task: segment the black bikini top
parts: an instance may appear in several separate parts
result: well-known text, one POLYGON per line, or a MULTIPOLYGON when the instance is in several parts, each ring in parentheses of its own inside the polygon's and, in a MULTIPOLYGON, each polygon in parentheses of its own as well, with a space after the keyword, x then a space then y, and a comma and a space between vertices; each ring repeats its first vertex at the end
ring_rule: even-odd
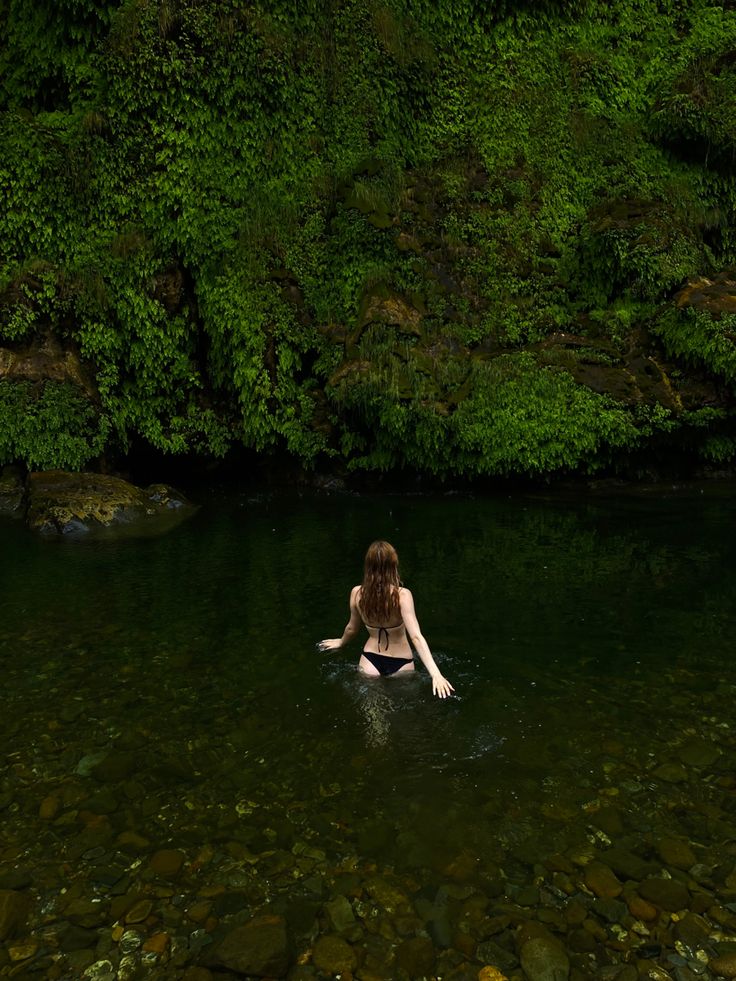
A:
POLYGON ((381 641, 382 633, 385 637, 385 646, 384 650, 388 650, 389 646, 389 636, 388 631, 403 626, 403 621, 399 624, 391 626, 378 626, 369 624, 364 620, 365 626, 378 631, 378 642, 379 654, 381 650, 381 641))

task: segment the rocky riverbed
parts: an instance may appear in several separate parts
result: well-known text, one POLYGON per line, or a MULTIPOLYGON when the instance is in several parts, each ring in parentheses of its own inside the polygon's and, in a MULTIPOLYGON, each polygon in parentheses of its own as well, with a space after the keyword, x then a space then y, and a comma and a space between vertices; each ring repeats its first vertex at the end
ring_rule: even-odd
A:
MULTIPOLYGON (((386 979, 451 978, 457 981, 632 981, 736 978, 736 783, 731 681, 676 666, 663 678, 670 712, 651 718, 650 678, 634 678, 612 695, 605 685, 568 686, 549 698, 534 731, 516 735, 514 693, 508 692, 509 723, 501 734, 504 754, 443 773, 445 795, 375 800, 366 812, 372 777, 370 755, 332 763, 322 758, 323 745, 304 752, 314 779, 309 792, 295 762, 275 770, 257 747, 268 746, 280 723, 248 703, 234 715, 227 707, 194 739, 181 736, 199 694, 194 690, 164 718, 141 711, 134 664, 123 665, 113 690, 92 710, 73 694, 84 668, 71 666, 49 689, 15 690, 10 666, 0 805, 3 838, 0 854, 0 977, 102 981, 159 977, 200 981, 241 977, 386 979)), ((51 651, 46 674, 54 678, 51 651)))

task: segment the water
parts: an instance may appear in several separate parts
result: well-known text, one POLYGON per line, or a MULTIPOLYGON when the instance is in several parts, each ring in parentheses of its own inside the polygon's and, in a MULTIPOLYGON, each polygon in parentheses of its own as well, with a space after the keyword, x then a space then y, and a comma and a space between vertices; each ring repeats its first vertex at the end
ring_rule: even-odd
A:
MULTIPOLYGON (((656 841, 667 836, 688 840, 704 862, 736 834, 731 814, 734 670, 730 651, 736 602, 732 499, 727 495, 650 495, 610 498, 339 497, 243 494, 212 490, 194 519, 161 539, 58 543, 37 540, 13 523, 0 524, 0 643, 4 688, 0 734, 8 765, 0 787, 3 823, 0 876, 27 874, 36 907, 63 925, 68 885, 106 905, 129 892, 155 895, 173 947, 143 962, 166 978, 201 955, 169 901, 185 906, 211 888, 247 891, 249 913, 268 907, 289 913, 305 897, 315 901, 312 927, 301 926, 304 949, 327 928, 319 911, 346 873, 357 877, 356 896, 367 875, 403 876, 401 889, 430 897, 448 884, 515 902, 537 888, 552 856, 606 851, 618 826, 625 847, 658 864, 656 841), (433 700, 428 674, 369 681, 355 673, 360 647, 320 655, 314 644, 342 632, 366 545, 379 536, 394 542, 435 660, 457 690, 451 701, 433 700), (157 880, 149 860, 162 847, 183 853, 183 870, 157 880)), ((112 911, 96 925, 102 936, 93 955, 114 956, 112 911)), ((62 932, 37 950, 66 966, 62 932)), ((625 957, 600 940, 596 964, 625 957)), ((562 899, 541 893, 532 907, 560 907, 562 899)), ((227 912, 208 924, 214 938, 228 923, 227 912)), ((433 937, 447 959, 458 945, 433 937)), ((351 941, 364 958, 365 938, 359 931, 351 941)))

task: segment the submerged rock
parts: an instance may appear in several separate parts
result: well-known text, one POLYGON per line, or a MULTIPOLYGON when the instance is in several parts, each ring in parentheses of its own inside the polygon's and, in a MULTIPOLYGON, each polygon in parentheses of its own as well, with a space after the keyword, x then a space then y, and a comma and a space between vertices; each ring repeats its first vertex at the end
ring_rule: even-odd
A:
POLYGON ((566 981, 569 976, 570 966, 568 957, 563 947, 558 943, 543 937, 536 937, 527 941, 520 950, 521 965, 529 981, 566 981))
POLYGON ((672 762, 662 763, 654 772, 654 775, 661 780, 671 783, 680 783, 688 780, 688 774, 686 768, 680 764, 672 762))
POLYGON ((726 978, 736 978, 736 953, 727 953, 711 960, 708 964, 710 971, 719 976, 726 978))
POLYGON ((658 870, 657 863, 645 860, 627 849, 615 847, 605 851, 606 864, 617 876, 635 880, 640 880, 656 874, 658 870))
POLYGON ((216 952, 217 962, 227 969, 243 974, 264 977, 280 978, 285 976, 291 963, 290 946, 284 919, 278 916, 261 916, 253 919, 244 925, 236 928, 226 935, 216 952))
POLYGON ((150 859, 149 866, 155 874, 164 878, 173 878, 178 874, 181 869, 185 859, 184 855, 181 851, 174 849, 163 849, 156 852, 150 859))
POLYGON ((643 898, 664 910, 671 911, 681 910, 689 905, 690 895, 686 886, 677 880, 661 878, 650 878, 640 883, 639 891, 643 898))
POLYGON ((418 936, 404 941, 398 948, 396 956, 398 966, 410 977, 422 977, 431 975, 434 969, 435 955, 433 944, 429 938, 418 936))
POLYGON ((688 766, 699 767, 708 767, 713 765, 718 759, 720 755, 720 749, 714 744, 701 739, 694 738, 687 741, 679 748, 678 754, 682 763, 688 766))
MULTIPOLYGON (((122 751, 113 750, 95 758, 92 762, 88 764, 88 771, 95 779, 101 782, 116 782, 124 780, 134 772, 137 762, 134 754, 122 751)), ((84 775, 81 769, 82 765, 90 757, 86 757, 78 763, 77 772, 84 775)))
POLYGON ((11 939, 21 931, 25 924, 29 908, 29 902, 27 897, 21 893, 13 890, 0 890, 0 941, 11 939))
POLYGON ((84 972, 82 976, 85 981, 114 981, 116 973, 111 960, 103 959, 92 963, 84 972))
POLYGON ((500 970, 494 966, 484 966, 478 974, 478 981, 507 981, 506 975, 502 974, 500 970))
POLYGON ((365 883, 366 890, 369 896, 377 903, 381 906, 390 911, 395 909, 400 906, 408 903, 408 897, 404 891, 388 879, 379 875, 373 875, 365 883))
POLYGON ((46 535, 64 535, 85 534, 110 528, 137 533, 165 531, 193 513, 194 506, 174 489, 161 484, 155 484, 143 489, 112 475, 88 473, 71 473, 64 471, 46 471, 29 474, 28 482, 29 505, 25 520, 31 529, 46 535))
POLYGON ((355 925, 356 921, 351 904, 345 896, 339 895, 325 905, 325 911, 331 926, 338 933, 351 928, 355 925))
POLYGON ((331 976, 353 971, 357 964, 357 959, 353 948, 343 939, 334 935, 324 935, 317 940, 313 953, 313 961, 318 970, 331 976))
POLYGON ((126 913, 124 918, 126 924, 136 924, 145 921, 150 914, 153 907, 153 902, 149 899, 142 899, 137 901, 133 907, 126 913))
POLYGON ((676 938, 690 947, 697 948, 708 940, 711 930, 709 923, 702 916, 689 912, 674 925, 674 931, 676 938))
POLYGON ((585 884, 598 898, 610 899, 619 896, 623 890, 623 886, 614 873, 603 863, 593 861, 585 868, 585 884))
POLYGON ((687 841, 680 840, 675 838, 662 838, 656 845, 657 852, 664 864, 685 870, 690 868, 696 864, 697 859, 695 854, 687 841))

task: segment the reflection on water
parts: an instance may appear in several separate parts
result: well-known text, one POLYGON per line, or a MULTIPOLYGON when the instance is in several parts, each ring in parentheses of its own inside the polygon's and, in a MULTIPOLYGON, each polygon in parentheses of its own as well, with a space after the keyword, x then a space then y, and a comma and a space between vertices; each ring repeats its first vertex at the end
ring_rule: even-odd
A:
POLYGON ((0 525, 0 644, 5 694, 0 729, 7 762, 0 789, 3 824, 0 887, 30 898, 28 918, 13 931, 37 977, 130 976, 140 969, 175 978, 192 962, 231 968, 218 943, 234 927, 266 909, 285 917, 305 977, 329 973, 314 942, 323 934, 339 934, 366 977, 415 977, 400 945, 427 940, 421 974, 471 972, 488 963, 524 978, 518 924, 535 919, 561 942, 579 978, 640 956, 646 942, 662 968, 688 970, 721 953, 712 915, 699 938, 677 938, 666 903, 643 899, 648 879, 681 880, 691 912, 698 917, 736 901, 729 841, 736 840, 736 782, 731 771, 734 672, 729 650, 736 603, 730 502, 688 499, 587 501, 444 498, 245 498, 214 494, 190 524, 156 540, 70 544, 39 542, 12 524, 0 525), (378 536, 394 541, 435 658, 458 692, 447 703, 433 698, 427 673, 370 680, 355 670, 359 651, 315 653, 315 641, 341 631, 366 544, 378 536), (127 920, 126 901, 152 903, 146 918, 127 920), (573 900, 582 907, 589 941, 567 915, 573 900), (603 887, 590 874, 602 862, 620 885, 603 887), (679 841, 687 860, 673 861, 660 842, 679 841), (631 911, 633 892, 662 922, 631 911), (332 922, 340 896, 345 923, 332 922))

